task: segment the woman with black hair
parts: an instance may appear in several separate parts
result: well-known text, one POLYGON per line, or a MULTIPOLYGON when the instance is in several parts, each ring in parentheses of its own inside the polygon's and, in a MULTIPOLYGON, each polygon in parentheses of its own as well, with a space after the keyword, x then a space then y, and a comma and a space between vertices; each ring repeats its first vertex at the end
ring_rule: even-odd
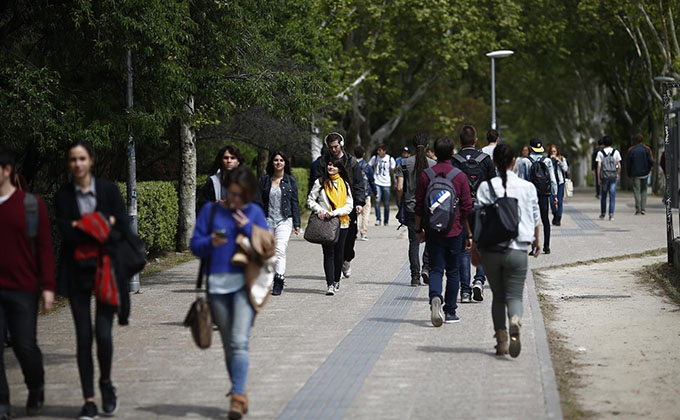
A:
POLYGON ((329 161, 322 176, 316 180, 308 196, 307 206, 321 219, 329 219, 333 217, 338 217, 340 221, 340 232, 339 239, 334 245, 322 245, 324 260, 324 269, 327 285, 326 295, 333 296, 340 288, 340 278, 344 257, 344 247, 350 222, 349 214, 351 213, 354 204, 351 191, 351 182, 346 169, 340 158, 329 161))
POLYGON ((210 171, 211 175, 199 192, 198 197, 198 209, 200 210, 206 202, 212 202, 221 201, 226 199, 226 187, 223 186, 226 174, 243 163, 244 159, 239 149, 235 146, 227 145, 219 150, 210 171))
POLYGON ((296 178, 290 174, 289 160, 282 151, 272 153, 266 169, 266 174, 259 179, 258 201, 265 213, 269 229, 276 238, 276 264, 272 295, 280 295, 284 287, 286 264, 286 250, 291 233, 294 229, 296 235, 300 234, 300 211, 298 197, 298 188, 296 178))
MULTIPOLYGON (((68 297, 76 331, 78 369, 85 403, 78 418, 82 420, 90 420, 98 417, 98 409, 95 403, 93 378, 94 370, 92 354, 93 334, 93 325, 91 317, 91 297, 96 296, 96 311, 94 323, 94 334, 97 345, 97 356, 99 364, 99 385, 102 396, 102 414, 109 416, 114 414, 118 407, 116 392, 111 380, 113 352, 112 325, 117 308, 108 295, 102 291, 102 285, 109 285, 119 276, 111 276, 111 264, 115 262, 114 248, 110 244, 123 237, 128 227, 124 202, 117 186, 112 182, 94 177, 91 171, 94 163, 94 154, 88 141, 77 141, 68 148, 68 165, 72 180, 57 191, 54 199, 57 223, 62 238, 57 279, 57 291, 62 295, 68 297)), ((122 311, 127 293, 127 280, 116 282, 118 289, 118 302, 119 324, 127 324, 127 314, 122 311)))
MULTIPOLYGON (((535 188, 533 184, 518 177, 512 170, 515 160, 514 153, 509 145, 502 143, 497 145, 493 153, 493 160, 499 175, 480 185, 477 194, 477 207, 493 205, 495 197, 502 197, 506 194, 518 200, 519 219, 518 236, 510 241, 498 244, 490 248, 480 249, 482 263, 493 294, 492 307, 492 316, 497 344, 496 355, 504 355, 509 352, 512 357, 517 357, 521 351, 520 334, 523 289, 528 265, 528 251, 533 247, 535 258, 540 254, 539 236, 540 212, 535 188), (509 329, 510 341, 508 345, 508 332, 506 328, 506 307, 509 321, 509 329)), ((476 243, 473 242, 471 253, 473 266, 481 262, 476 243)))

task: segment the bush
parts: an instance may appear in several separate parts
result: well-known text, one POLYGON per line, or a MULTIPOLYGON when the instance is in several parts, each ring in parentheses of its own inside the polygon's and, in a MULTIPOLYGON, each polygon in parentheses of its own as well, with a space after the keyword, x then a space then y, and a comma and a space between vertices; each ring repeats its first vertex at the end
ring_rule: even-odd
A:
POLYGON ((309 168, 292 167, 291 170, 291 174, 296 178, 298 186, 298 195, 300 207, 301 211, 302 211, 306 208, 307 198, 309 192, 308 185, 308 181, 310 170, 309 168))
MULTIPOLYGON (((138 229, 140 237, 144 242, 149 255, 155 255, 174 250, 178 224, 178 195, 173 182, 163 181, 146 181, 137 183, 138 217, 138 229)), ((118 183, 119 189, 126 200, 126 184, 118 183)))

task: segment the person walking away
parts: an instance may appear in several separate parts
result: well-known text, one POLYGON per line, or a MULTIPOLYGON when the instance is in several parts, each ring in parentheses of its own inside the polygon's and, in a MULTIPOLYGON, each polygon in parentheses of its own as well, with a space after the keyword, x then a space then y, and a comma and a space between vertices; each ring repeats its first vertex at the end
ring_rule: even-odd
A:
POLYGON ((539 228, 540 210, 535 188, 531 183, 521 179, 512 171, 515 159, 511 148, 503 143, 494 150, 494 163, 498 171, 499 176, 481 184, 478 190, 476 206, 480 207, 493 205, 495 198, 505 196, 517 199, 519 216, 518 235, 510 241, 477 251, 477 243, 472 243, 472 264, 483 263, 492 292, 492 317, 496 341, 496 355, 502 356, 509 353, 513 357, 518 357, 521 351, 520 330, 523 311, 523 290, 528 267, 527 251, 531 248, 535 250, 534 257, 540 255, 539 228), (509 323, 509 338, 506 326, 506 312, 509 323))
POLYGON ((385 144, 380 144, 377 148, 377 154, 370 159, 369 164, 374 168, 375 176, 375 182, 378 192, 376 199, 376 226, 381 225, 381 216, 380 205, 382 204, 384 208, 383 219, 383 223, 386 227, 389 222, 390 195, 392 174, 396 167, 396 162, 387 152, 387 148, 385 144))
POLYGON ((607 196, 609 196, 609 220, 612 221, 614 216, 616 188, 620 177, 621 167, 621 157, 619 151, 612 146, 613 142, 611 136, 605 135, 602 139, 604 148, 598 154, 596 159, 597 165, 598 177, 601 183, 600 219, 604 219, 607 208, 607 196))
POLYGON ((494 129, 490 129, 487 133, 486 137, 488 145, 482 148, 481 151, 491 157, 496 146, 500 141, 500 137, 498 132, 494 129))
POLYGON ((563 204, 565 189, 565 181, 569 168, 566 157, 562 156, 556 144, 551 144, 548 148, 548 154, 550 158, 555 172, 555 176, 558 187, 557 194, 558 195, 551 200, 551 208, 553 216, 552 224, 555 226, 561 226, 561 220, 563 212, 563 204), (554 198, 557 198, 557 204, 554 204, 554 198))
POLYGON ((26 404, 26 414, 31 417, 40 414, 44 401, 44 377, 43 358, 36 337, 39 300, 42 296, 42 311, 45 312, 51 309, 54 299, 55 282, 54 277, 54 258, 50 232, 50 226, 47 208, 43 200, 38 196, 27 193, 13 185, 12 180, 15 174, 16 156, 13 152, 0 148, 0 236, 4 245, 0 258, 0 338, 0 380, 0 419, 11 419, 10 394, 6 376, 4 360, 4 345, 5 329, 10 329, 13 343, 12 348, 24 374, 24 381, 28 388, 28 398, 26 404))
POLYGON ((647 181, 654 162, 650 148, 644 144, 644 137, 639 133, 634 137, 635 145, 628 149, 626 161, 627 174, 631 179, 633 183, 633 189, 635 201, 635 215, 645 215, 647 191, 647 181))
POLYGON ((324 142, 328 149, 328 154, 323 155, 317 166, 315 174, 315 180, 322 177, 326 173, 327 169, 328 163, 336 159, 340 159, 349 177, 354 207, 349 215, 349 224, 345 243, 345 247, 343 251, 344 261, 342 265, 342 275, 348 279, 351 275, 351 261, 355 258, 355 253, 354 249, 358 230, 357 223, 357 215, 361 213, 365 204, 366 188, 363 178, 363 172, 357 160, 344 150, 344 139, 342 135, 336 132, 332 132, 325 137, 324 142))
POLYGON ((201 208, 190 244, 190 248, 193 254, 203 259, 204 273, 208 277, 206 286, 212 317, 219 330, 224 349, 227 369, 231 382, 230 398, 229 419, 239 419, 248 412, 248 403, 246 387, 249 365, 249 348, 250 330, 255 315, 255 311, 250 301, 243 266, 233 264, 232 259, 238 248, 236 238, 241 233, 251 239, 255 226, 264 229, 268 227, 263 210, 252 202, 257 193, 257 181, 254 174, 246 167, 237 167, 227 173, 223 181, 226 192, 225 200, 215 203, 208 203, 201 208))
POLYGON ((550 254, 550 237, 551 231, 550 227, 549 212, 551 197, 555 197, 552 201, 556 206, 557 184, 551 159, 543 154, 545 150, 543 146, 543 141, 539 138, 533 138, 530 142, 530 146, 531 152, 528 158, 520 158, 519 173, 519 177, 534 184, 537 195, 543 228, 544 237, 543 254, 550 254))
POLYGON ((515 163, 513 167, 513 171, 515 174, 519 174, 519 168, 521 160, 521 158, 527 158, 530 154, 530 150, 529 145, 523 145, 520 150, 519 157, 518 159, 515 159, 515 163))
POLYGON ((377 196, 377 188, 375 184, 373 168, 364 160, 365 152, 362 146, 356 146, 354 150, 355 156, 363 173, 365 188, 365 204, 363 207, 362 212, 357 215, 357 223, 361 241, 367 241, 368 239, 367 233, 371 208, 371 195, 377 196))
POLYGON ((604 139, 600 138, 597 143, 593 150, 591 158, 591 168, 593 176, 596 192, 595 198, 600 198, 601 192, 601 183, 598 175, 597 166, 598 166, 597 157, 599 153, 604 147, 603 140, 604 139))
POLYGON ((307 203, 309 208, 321 219, 329 219, 333 217, 338 217, 340 221, 340 232, 338 241, 331 245, 322 245, 323 255, 323 263, 327 286, 326 295, 333 296, 340 288, 340 277, 344 257, 345 241, 349 232, 350 219, 349 215, 354 207, 350 178, 341 159, 336 159, 326 164, 326 171, 321 178, 317 179, 309 194, 307 203))
MULTIPOLYGON (((452 164, 465 173, 468 179, 472 201, 474 206, 477 189, 483 182, 496 176, 496 170, 490 156, 474 148, 478 140, 475 128, 470 125, 465 125, 459 135, 459 141, 462 149, 452 158, 452 164)), ((483 291, 485 280, 484 270, 481 264, 476 267, 476 271, 471 288, 470 254, 462 245, 459 262, 461 303, 470 303, 473 299, 477 302, 483 301, 483 291)), ((469 222, 472 231, 474 224, 474 219, 471 212, 469 222)))
POLYGON ((413 146, 415 150, 415 155, 402 160, 396 169, 396 189, 400 202, 404 207, 409 244, 408 254, 411 274, 411 286, 416 287, 421 285, 420 278, 422 277, 426 284, 429 283, 429 257, 426 249, 423 255, 422 271, 421 272, 420 255, 420 242, 417 236, 415 208, 416 206, 415 198, 417 181, 424 170, 435 165, 437 161, 427 158, 426 153, 426 149, 428 145, 428 137, 423 133, 417 133, 413 139, 413 146))
MULTIPOLYGON (((405 146, 402 150, 400 156, 395 159, 395 171, 393 171, 393 183, 396 189, 397 182, 396 173, 396 169, 401 163, 404 160, 411 156, 411 152, 408 146, 405 146)), ((399 209, 401 207, 400 196, 399 194, 396 194, 395 199, 397 208, 399 209)))
POLYGON ((82 420, 90 420, 98 417, 98 409, 95 403, 94 382, 94 365, 92 356, 93 324, 91 317, 91 297, 95 295, 96 307, 94 325, 94 336, 97 346, 97 357, 99 364, 99 386, 102 398, 102 414, 109 416, 116 413, 118 406, 116 391, 111 379, 113 352, 112 326, 114 314, 118 311, 120 325, 127 325, 127 314, 123 312, 122 302, 127 292, 126 279, 116 277, 121 305, 117 307, 96 285, 111 285, 112 281, 108 267, 115 258, 110 245, 125 235, 128 228, 125 205, 118 187, 110 181, 96 177, 91 172, 95 159, 90 143, 81 139, 71 144, 68 150, 68 165, 72 180, 57 191, 54 198, 57 224, 62 238, 57 279, 57 291, 62 295, 68 297, 76 331, 78 369, 85 402, 78 418, 82 420))
POLYGON ((282 151, 275 151, 270 158, 266 170, 266 174, 260 178, 258 188, 258 202, 264 211, 269 229, 276 239, 276 260, 275 273, 271 295, 280 296, 284 288, 286 265, 286 250, 292 232, 299 236, 301 223, 298 196, 298 186, 296 178, 291 175, 289 162, 287 157, 282 151))
POLYGON ((208 202, 214 202, 226 199, 226 188, 223 181, 227 173, 242 164, 244 159, 239 149, 235 146, 227 145, 218 151, 210 172, 211 174, 204 185, 199 191, 197 200, 199 210, 208 202))
POLYGON ((454 323, 460 320, 456 313, 458 291, 460 282, 458 264, 462 243, 468 250, 470 246, 468 215, 472 207, 468 180, 463 172, 451 165, 450 160, 453 154, 453 139, 445 136, 435 140, 434 148, 438 163, 422 172, 417 184, 415 206, 417 235, 420 242, 425 241, 430 260, 429 296, 432 324, 438 328, 444 323, 454 323), (443 274, 446 270, 447 281, 445 296, 442 297, 443 274))

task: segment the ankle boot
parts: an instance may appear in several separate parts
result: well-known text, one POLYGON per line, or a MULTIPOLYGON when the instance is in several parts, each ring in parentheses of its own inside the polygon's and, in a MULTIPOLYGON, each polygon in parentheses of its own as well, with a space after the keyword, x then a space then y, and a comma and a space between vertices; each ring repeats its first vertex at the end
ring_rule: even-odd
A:
POLYGON ((228 416, 229 420, 238 420, 242 418, 244 414, 247 414, 248 410, 248 404, 246 395, 235 394, 231 394, 230 406, 228 416))
POLYGON ((515 358, 519 356, 521 349, 520 335, 521 319, 517 315, 513 315, 510 320, 509 331, 509 353, 511 357, 515 358))
POLYGON ((496 355, 500 356, 508 354, 508 333, 506 329, 500 329, 495 332, 495 336, 497 343, 495 347, 496 349, 496 355))
POLYGON ((281 295, 282 291, 284 287, 284 279, 283 275, 275 274, 274 279, 272 293, 272 295, 276 296, 281 295))

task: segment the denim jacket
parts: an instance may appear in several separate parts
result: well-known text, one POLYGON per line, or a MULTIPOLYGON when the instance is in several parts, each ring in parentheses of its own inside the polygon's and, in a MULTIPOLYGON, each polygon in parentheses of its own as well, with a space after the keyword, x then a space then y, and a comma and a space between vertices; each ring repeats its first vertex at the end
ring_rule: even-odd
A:
MULTIPOLYGON (((293 221, 293 226, 296 228, 301 226, 300 217, 300 210, 298 198, 298 190, 297 181, 294 176, 285 173, 279 185, 282 193, 281 202, 281 212, 284 218, 292 217, 293 221)), ((273 178, 269 175, 264 175, 259 179, 258 196, 256 202, 261 205, 267 218, 269 215, 269 194, 273 178)))

